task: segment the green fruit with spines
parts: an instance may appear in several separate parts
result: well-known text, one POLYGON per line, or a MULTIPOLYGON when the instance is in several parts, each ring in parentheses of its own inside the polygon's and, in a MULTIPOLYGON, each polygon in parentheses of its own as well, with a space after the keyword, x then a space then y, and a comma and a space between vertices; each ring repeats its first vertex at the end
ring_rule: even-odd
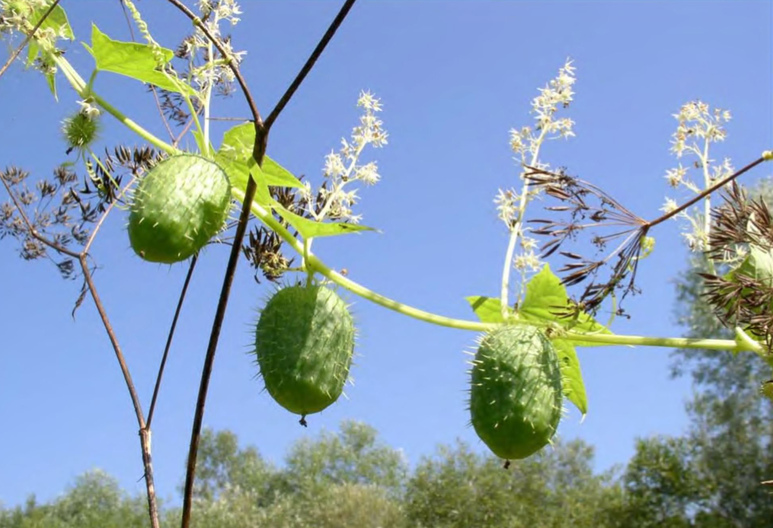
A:
POLYGON ((197 155, 181 154, 165 159, 152 168, 141 180, 135 189, 131 206, 128 229, 131 245, 137 255, 150 262, 173 263, 185 260, 200 250, 216 234, 221 230, 228 217, 231 205, 230 183, 226 174, 216 163, 197 155))
POLYGON ((323 410, 338 399, 348 378, 354 350, 355 330, 353 318, 344 300, 333 290, 324 285, 284 287, 274 294, 263 309, 256 327, 255 350, 261 374, 268 392, 285 409, 302 416, 301 423, 305 426, 305 416, 323 410))
POLYGON ((91 147, 98 137, 101 127, 100 121, 98 115, 91 115, 84 111, 79 111, 63 120, 62 133, 67 146, 68 153, 74 150, 85 150, 91 147))
POLYGON ((472 363, 470 401, 471 422, 477 434, 493 453, 506 460, 526 458, 547 445, 556 432, 562 413, 562 378, 558 356, 551 342, 540 329, 527 325, 503 325, 488 333, 483 337, 472 363))

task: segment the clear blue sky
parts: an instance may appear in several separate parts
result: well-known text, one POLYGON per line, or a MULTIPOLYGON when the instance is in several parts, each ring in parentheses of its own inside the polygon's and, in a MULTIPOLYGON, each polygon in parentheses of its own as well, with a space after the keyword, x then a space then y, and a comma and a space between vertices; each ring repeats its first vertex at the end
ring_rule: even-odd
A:
MULTIPOLYGON (((318 241, 314 247, 330 266, 349 269, 351 278, 397 300, 452 317, 472 318, 465 295, 497 295, 506 236, 491 202, 498 188, 516 185, 518 170, 508 146, 508 129, 531 123, 530 100, 571 56, 577 69, 576 99, 567 115, 576 121, 576 139, 547 144, 544 159, 598 185, 643 217, 655 216, 668 191, 663 174, 677 162, 668 151, 676 111, 688 100, 699 99, 734 112, 727 141, 713 150, 716 158, 730 156, 739 167, 773 145, 771 125, 771 2, 729 2, 363 2, 357 6, 273 130, 268 153, 293 172, 319 181, 324 157, 357 122, 357 92, 366 88, 382 98, 389 145, 375 153, 384 180, 361 194, 364 222, 383 232, 318 241)), ((107 471, 131 491, 143 491, 137 425, 109 343, 89 300, 72 320, 69 314, 81 284, 61 280, 51 264, 21 262, 11 240, 0 242, 0 323, 4 342, 0 354, 0 501, 12 506, 34 492, 44 501, 58 495, 77 475, 96 466, 107 471)), ((475 342, 475 334, 432 326, 353 298, 361 338, 348 397, 310 420, 307 430, 263 392, 250 351, 252 326, 272 287, 254 284, 251 268, 241 261, 212 379, 205 425, 230 430, 276 463, 293 441, 352 418, 375 426, 386 443, 403 450, 411 463, 460 437, 481 451, 485 449, 467 423, 465 350, 475 342)), ((581 438, 595 446, 598 469, 627 462, 637 436, 682 433, 688 422, 683 406, 692 391, 689 379, 669 380, 670 349, 586 348, 579 351, 590 402, 585 422, 573 409, 559 427, 561 438, 581 438)), ((114 215, 96 244, 97 282, 147 409, 159 357, 186 267, 151 265, 138 260, 129 247, 123 213, 114 215)), ((179 327, 154 424, 153 451, 159 495, 175 499, 183 471, 201 365, 228 249, 214 246, 202 259, 179 327)), ((233 30, 235 48, 249 50, 242 68, 263 112, 269 112, 339 8, 335 2, 244 2, 243 22, 233 30)), ((58 129, 60 120, 75 109, 75 95, 61 78, 59 104, 52 100, 41 77, 18 66, 0 80, 0 164, 15 164, 44 177, 66 157, 58 129)), ((657 247, 638 273, 643 293, 628 302, 632 321, 616 320, 614 332, 676 337, 673 279, 687 260, 674 222, 656 230, 657 247)), ((152 101, 134 82, 104 73, 95 88, 145 127, 164 134, 152 101)), ((113 38, 129 40, 119 2, 64 2, 77 37, 88 39, 90 19, 113 38)), ((188 26, 165 2, 140 2, 140 6, 158 41, 172 48, 188 26)), ((106 119, 105 146, 136 141, 114 121, 106 119)), ((66 54, 85 77, 90 73, 91 56, 77 43, 66 54)), ((215 115, 247 116, 246 107, 238 96, 215 108, 215 115)), ((748 176, 747 183, 771 173, 765 165, 748 176)))

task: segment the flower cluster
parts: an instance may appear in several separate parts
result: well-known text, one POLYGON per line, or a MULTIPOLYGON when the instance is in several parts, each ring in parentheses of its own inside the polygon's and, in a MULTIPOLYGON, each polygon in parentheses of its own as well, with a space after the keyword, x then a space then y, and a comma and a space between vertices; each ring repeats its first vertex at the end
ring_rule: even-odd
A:
POLYGON ((352 208, 359 199, 356 189, 345 190, 346 186, 354 181, 359 181, 367 185, 374 185, 380 178, 376 161, 360 164, 360 157, 367 144, 379 149, 387 143, 388 134, 383 128, 383 124, 376 114, 382 110, 381 101, 369 92, 361 92, 357 104, 365 112, 360 117, 360 124, 353 129, 350 141, 342 138, 342 146, 339 152, 332 152, 326 156, 323 172, 326 181, 317 193, 313 193, 311 186, 308 181, 305 188, 301 190, 302 199, 307 204, 308 214, 317 221, 327 218, 354 223, 358 223, 362 216, 353 214, 352 208), (318 200, 311 198, 318 194, 323 204, 319 210, 313 206, 318 200))
POLYGON ((547 170, 549 166, 539 160, 540 148, 545 140, 574 137, 573 127, 574 121, 564 117, 560 118, 556 117, 557 112, 568 107, 573 100, 574 93, 573 88, 576 79, 572 63, 569 59, 559 70, 558 75, 544 87, 539 89, 539 94, 532 100, 531 107, 536 120, 534 125, 510 130, 510 146, 522 168, 520 176, 523 183, 520 193, 514 189, 499 190, 494 200, 498 215, 515 237, 520 237, 520 254, 514 257, 513 264, 516 269, 523 271, 539 269, 542 264, 536 252, 537 248, 536 240, 525 235, 522 219, 526 206, 532 197, 540 191, 536 188, 530 188, 524 176, 529 167, 547 170))
MULTIPOLYGON (((687 167, 680 162, 677 166, 666 171, 665 177, 670 187, 675 189, 683 188, 694 194, 698 194, 718 181, 732 174, 735 170, 728 158, 717 164, 709 155, 711 143, 723 141, 728 136, 724 126, 731 118, 730 111, 717 108, 711 109, 709 105, 701 101, 692 101, 683 105, 680 110, 674 117, 678 122, 677 128, 672 137, 671 151, 680 159, 689 155, 696 159, 687 167), (698 177, 700 184, 690 177, 690 171, 699 171, 698 177)), ((689 229, 682 234, 692 250, 706 250, 710 232, 710 196, 704 200, 704 210, 683 211, 675 217, 688 221, 689 229)), ((668 196, 661 210, 667 213, 676 209, 678 201, 668 196)))
MULTIPOLYGON (((207 37, 202 30, 197 27, 193 35, 183 43, 184 52, 186 56, 194 57, 198 52, 202 52, 206 60, 203 65, 190 68, 194 81, 203 89, 209 86, 215 86, 226 87, 231 85, 235 79, 232 71, 226 61, 210 61, 211 45, 207 37)), ((229 38, 223 38, 220 29, 221 22, 226 22, 233 26, 237 24, 240 20, 241 9, 235 0, 199 0, 198 6, 202 19, 208 30, 212 35, 220 40, 229 60, 240 63, 247 51, 233 51, 229 38)), ((229 90, 220 88, 225 92, 229 90)))
POLYGON ((535 127, 525 126, 520 129, 510 129, 510 146, 514 153, 520 157, 520 161, 533 166, 537 162, 540 146, 545 139, 568 138, 574 136, 573 127, 574 121, 568 118, 556 118, 555 115, 559 108, 567 108, 573 100, 574 93, 573 88, 576 78, 574 73, 575 69, 571 61, 567 61, 563 67, 559 69, 559 74, 544 87, 539 89, 540 94, 532 100, 532 111, 535 115, 535 127))
MULTIPOLYGON (((52 0, 10 0, 0 2, 0 34, 6 34, 12 36, 17 33, 25 37, 29 35, 51 5, 52 0)), ((52 75, 57 71, 52 58, 57 51, 57 44, 59 40, 65 39, 72 40, 74 35, 68 25, 55 26, 50 16, 35 32, 33 40, 36 46, 34 55, 30 55, 27 60, 34 59, 34 66, 48 76, 52 75)))

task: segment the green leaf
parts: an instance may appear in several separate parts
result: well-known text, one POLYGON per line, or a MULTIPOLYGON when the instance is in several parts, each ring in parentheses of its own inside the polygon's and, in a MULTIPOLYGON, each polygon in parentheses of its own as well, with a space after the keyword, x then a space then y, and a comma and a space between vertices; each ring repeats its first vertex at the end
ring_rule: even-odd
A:
POLYGON ((753 279, 763 281, 766 286, 773 287, 773 252, 760 247, 756 245, 751 245, 748 254, 742 263, 734 270, 729 273, 728 280, 734 280, 735 276, 739 274, 753 279))
MULTIPOLYGON (((255 139, 255 129, 253 123, 244 123, 231 128, 225 132, 218 154, 223 157, 238 161, 244 164, 252 158, 253 147, 255 139)), ((299 188, 305 187, 295 176, 268 156, 264 156, 262 171, 266 179, 267 185, 284 187, 299 188)))
MULTIPOLYGON (((63 8, 58 4, 43 22, 38 30, 53 29, 58 35, 69 40, 74 40, 74 34, 70 25, 66 14, 63 8)), ((40 48, 34 39, 31 39, 28 45, 28 53, 26 65, 29 67, 40 54, 40 48)), ((29 21, 33 26, 37 24, 43 16, 48 10, 48 6, 36 8, 31 15, 29 21)))
MULTIPOLYGON (((70 40, 74 40, 74 34, 68 20, 68 18, 63 8, 58 4, 41 24, 40 29, 52 29, 63 38, 70 40)), ((46 6, 36 9, 30 20, 31 24, 36 25, 50 7, 46 6)))
POLYGON ((334 222, 318 222, 298 215, 286 209, 270 197, 268 186, 299 188, 305 187, 295 176, 269 157, 265 155, 262 167, 258 167, 252 155, 255 138, 255 131, 253 123, 244 123, 231 128, 225 132, 221 146, 215 156, 215 161, 225 169, 234 187, 243 191, 245 190, 250 168, 260 177, 255 200, 266 206, 270 206, 305 239, 328 236, 333 236, 375 230, 363 225, 334 222))
MULTIPOLYGON (((589 314, 582 312, 571 318, 560 317, 556 315, 570 306, 570 301, 565 288, 558 277, 550 271, 550 266, 546 264, 539 273, 533 276, 526 286, 526 294, 517 314, 523 321, 546 322, 557 324, 565 329, 580 332, 612 334, 607 328, 594 320, 589 314)), ((597 344, 586 343, 573 341, 575 345, 586 346, 600 346, 597 344)))
MULTIPOLYGON (((39 30, 52 29, 63 38, 70 40, 74 40, 74 35, 66 14, 62 7, 57 5, 45 19, 41 25, 39 30)), ((28 51, 26 65, 28 68, 43 53, 40 47, 34 39, 31 39, 28 45, 28 51)), ((43 16, 48 10, 48 6, 36 8, 31 14, 29 21, 33 26, 37 24, 43 16)), ((56 87, 55 73, 45 73, 46 82, 55 99, 58 99, 56 87)), ((50 57, 42 57, 47 62, 51 61, 50 57)))
MULTIPOLYGON (((464 299, 466 299, 481 322, 488 323, 504 323, 505 321, 502 316, 500 299, 481 296, 469 296, 464 299)), ((509 313, 513 311, 508 308, 509 313)))
POLYGON ((579 360, 573 343, 563 340, 554 340, 553 344, 559 357, 559 361, 562 374, 562 388, 564 397, 574 404, 584 416, 587 412, 588 404, 586 391, 584 385, 579 360))
POLYGON ((357 224, 352 224, 333 222, 317 222, 313 220, 302 217, 288 210, 274 200, 272 207, 282 216, 282 218, 297 230, 300 235, 305 239, 329 236, 334 236, 365 231, 376 231, 373 228, 357 224))
POLYGON ((92 47, 85 46, 95 59, 97 70, 108 71, 126 76, 147 83, 154 85, 171 92, 192 95, 196 92, 188 85, 171 74, 160 71, 157 57, 161 57, 161 62, 165 65, 173 58, 174 54, 172 50, 159 47, 155 48, 150 45, 132 42, 125 42, 113 40, 99 30, 96 25, 92 23, 92 47))
MULTIPOLYGON (((250 167, 245 163, 226 157, 219 152, 215 154, 214 161, 227 173, 231 186, 245 193, 248 179, 250 174, 250 167)), ((267 185, 265 176, 257 165, 252 159, 253 173, 257 186, 254 202, 268 208, 273 202, 267 185)))

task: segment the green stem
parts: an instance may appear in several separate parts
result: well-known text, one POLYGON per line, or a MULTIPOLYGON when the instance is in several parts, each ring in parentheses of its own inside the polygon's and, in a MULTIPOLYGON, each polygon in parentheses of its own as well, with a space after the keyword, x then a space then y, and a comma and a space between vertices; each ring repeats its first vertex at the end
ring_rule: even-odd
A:
MULTIPOLYGON (((495 329, 501 323, 489 323, 446 317, 412 307, 377 293, 334 271, 312 253, 304 248, 304 244, 292 235, 272 214, 259 204, 253 202, 251 210, 254 215, 283 238, 295 251, 304 256, 306 269, 312 269, 338 285, 357 295, 389 309, 416 319, 441 326, 459 329, 486 332, 495 329)), ((581 345, 623 345, 741 351, 753 351, 759 353, 763 347, 754 341, 713 339, 667 338, 605 334, 587 334, 568 331, 561 334, 561 339, 581 345)), ((233 187, 232 194, 235 199, 243 202, 244 192, 233 187)), ((552 327, 551 323, 528 322, 537 326, 552 327)))
MULTIPOLYGON (((405 315, 433 324, 459 329, 486 332, 498 327, 498 323, 487 323, 446 317, 412 307, 379 294, 343 276, 331 269, 309 251, 304 251, 304 246, 279 222, 268 211, 254 201, 250 209, 258 218, 276 232, 298 253, 306 256, 306 269, 312 269, 338 285, 370 301, 405 315)), ((581 344, 654 346, 676 348, 689 348, 760 352, 762 347, 757 342, 711 339, 664 338, 602 334, 587 334, 567 332, 562 335, 562 339, 581 344)), ((91 97, 106 111, 143 139, 170 155, 179 154, 180 150, 158 138, 130 119, 88 88, 87 84, 64 57, 57 56, 53 59, 75 91, 83 98, 91 97)), ((244 192, 233 187, 232 194, 241 203, 244 199, 244 192)), ((767 151, 762 154, 765 160, 773 159, 773 152, 767 151)))
MULTIPOLYGON (((508 245, 506 252, 501 282, 500 301, 501 314, 504 319, 509 318, 509 299, 510 277, 517 240, 522 230, 522 222, 528 202, 528 181, 524 177, 522 186, 518 211, 518 217, 511 230, 508 245)), ((541 146, 547 133, 547 127, 544 127, 535 142, 536 147, 534 151, 529 165, 534 167, 537 163, 541 146)))

